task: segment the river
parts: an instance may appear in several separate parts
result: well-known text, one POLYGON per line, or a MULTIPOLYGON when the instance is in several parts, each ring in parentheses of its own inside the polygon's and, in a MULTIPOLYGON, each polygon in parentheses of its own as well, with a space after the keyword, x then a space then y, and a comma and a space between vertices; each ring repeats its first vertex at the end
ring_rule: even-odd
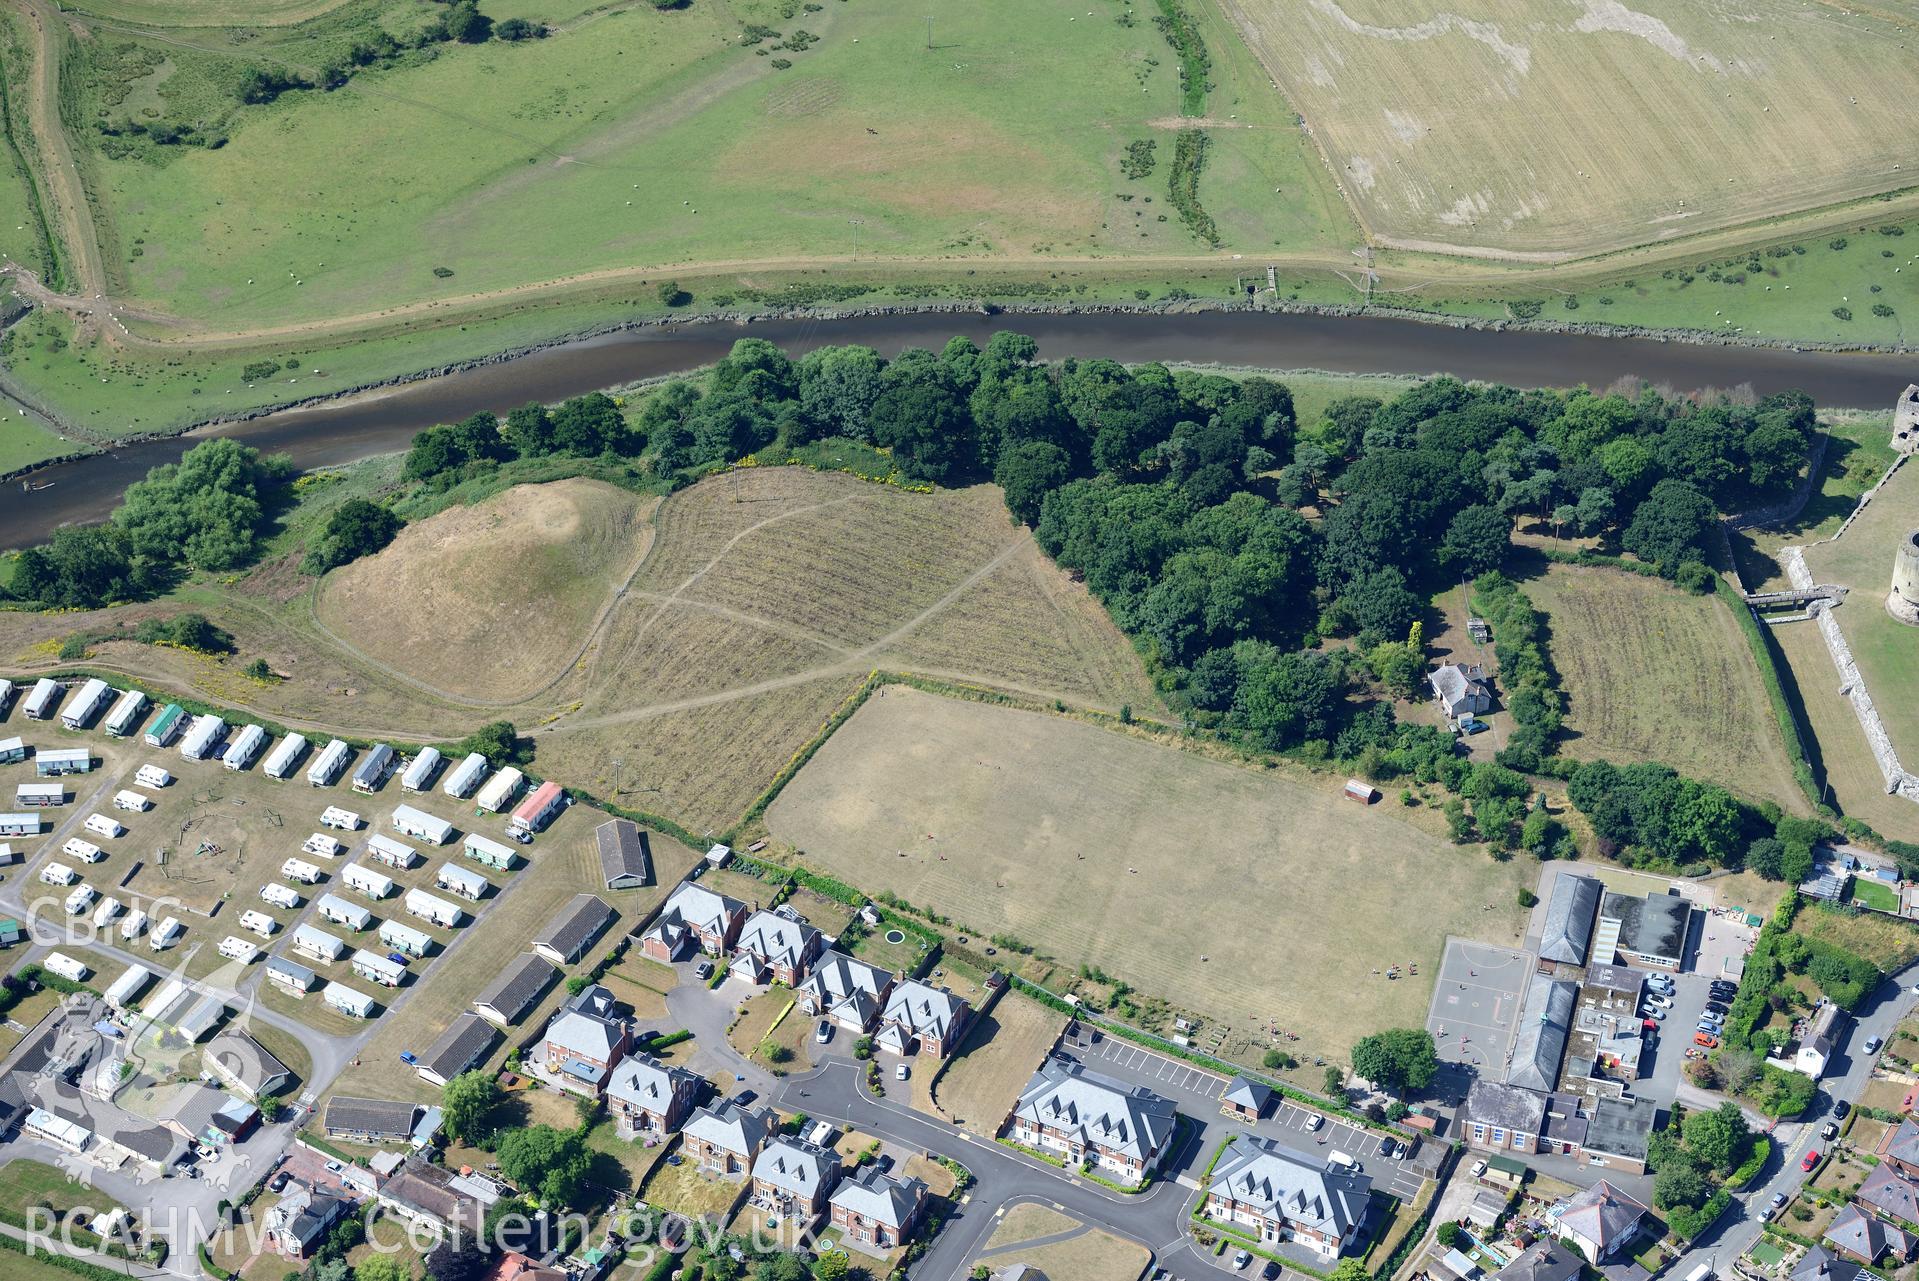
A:
POLYGON ((795 355, 825 344, 865 343, 888 355, 908 346, 938 348, 957 332, 983 343, 994 331, 1013 329, 1033 336, 1044 356, 1221 363, 1230 366, 1422 375, 1439 373, 1529 387, 1606 386, 1625 376, 1678 392, 1747 387, 1758 394, 1801 388, 1823 406, 1889 408, 1919 363, 1909 356, 1807 352, 1541 332, 1468 329, 1387 318, 1229 312, 1192 314, 1016 314, 934 313, 642 327, 549 347, 525 355, 427 380, 125 447, 32 473, 33 488, 0 493, 0 547, 17 548, 41 541, 60 524, 104 518, 127 486, 204 438, 229 435, 270 452, 286 452, 300 468, 336 465, 404 448, 417 430, 485 410, 500 412, 529 401, 547 401, 712 363, 742 336, 764 337, 795 355))

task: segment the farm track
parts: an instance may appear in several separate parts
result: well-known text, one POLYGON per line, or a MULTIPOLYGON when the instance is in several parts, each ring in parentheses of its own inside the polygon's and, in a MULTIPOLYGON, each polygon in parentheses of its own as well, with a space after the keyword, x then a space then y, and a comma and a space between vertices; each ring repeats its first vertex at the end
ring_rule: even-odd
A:
POLYGON ((13 11, 23 17, 34 33, 33 73, 28 82, 27 113, 36 158, 45 181, 44 188, 53 207, 50 220, 75 277, 76 292, 82 300, 104 294, 108 278, 83 181, 60 115, 61 15, 44 0, 7 0, 13 11))

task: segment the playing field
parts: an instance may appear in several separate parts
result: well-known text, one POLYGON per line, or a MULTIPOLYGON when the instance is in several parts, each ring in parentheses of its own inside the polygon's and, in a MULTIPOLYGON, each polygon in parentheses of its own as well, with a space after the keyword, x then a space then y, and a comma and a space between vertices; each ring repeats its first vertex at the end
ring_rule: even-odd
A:
POLYGON ((1224 0, 1276 81, 1299 109, 1366 224, 1391 243, 1540 256, 1583 254, 1746 222, 1906 186, 1918 152, 1900 104, 1919 89, 1919 70, 1906 51, 1916 16, 1908 3, 1867 10, 1765 0, 1734 10, 1659 0, 1631 5, 1602 0, 1566 5, 1471 0, 1439 10, 1399 0, 1224 0))
POLYGON ((1693 596, 1659 580, 1603 568, 1554 565, 1522 587, 1550 620, 1552 657, 1569 700, 1563 751, 1578 758, 1662 762, 1687 775, 1715 781, 1755 800, 1772 800, 1796 812, 1804 807, 1759 671, 1737 622, 1714 596, 1693 596))
POLYGON ((1216 761, 1063 718, 945 699, 894 686, 866 702, 784 791, 767 814, 768 828, 812 864, 870 892, 888 891, 945 915, 970 935, 1013 935, 1070 967, 1091 963, 1140 990, 1243 1030, 1275 1026, 1303 1035, 1310 1049, 1339 1054, 1368 1030, 1420 1024, 1431 991, 1429 978, 1387 980, 1382 971, 1416 962, 1429 977, 1446 934, 1516 942, 1524 924, 1514 894, 1531 875, 1521 862, 1497 863, 1480 851, 1452 848, 1380 808, 1366 809, 1340 799, 1336 788, 1216 761))

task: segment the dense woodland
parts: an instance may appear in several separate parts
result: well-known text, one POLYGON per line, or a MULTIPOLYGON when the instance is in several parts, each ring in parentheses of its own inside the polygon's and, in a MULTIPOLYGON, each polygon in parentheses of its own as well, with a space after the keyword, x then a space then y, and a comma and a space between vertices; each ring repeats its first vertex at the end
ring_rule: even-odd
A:
MULTIPOLYGON (((853 441, 884 451, 906 479, 950 485, 991 479, 1046 553, 1084 581, 1136 643, 1168 699, 1194 729, 1238 739, 1254 748, 1346 762, 1373 778, 1442 785, 1454 838, 1550 856, 1570 852, 1565 828, 1531 803, 1529 774, 1560 774, 1608 848, 1667 863, 1752 861, 1765 874, 1794 880, 1811 838, 1711 786, 1651 763, 1576 766, 1554 755, 1563 707, 1545 621, 1501 568, 1519 524, 1599 541, 1698 591, 1711 587, 1708 546, 1718 514, 1783 496, 1795 484, 1815 430, 1812 402, 1793 393, 1751 406, 1487 387, 1434 378, 1391 400, 1338 399, 1314 422, 1300 424, 1283 383, 1097 360, 1042 363, 1030 337, 1000 332, 983 349, 965 338, 885 359, 866 347, 826 347, 794 361, 767 341, 746 338, 706 374, 662 383, 626 405, 600 393, 430 429, 417 435, 402 469, 410 490, 445 490, 520 460, 570 456, 618 462, 637 483, 673 487, 744 459, 776 464, 822 440, 853 441), (1418 629, 1433 594, 1466 578, 1494 632, 1503 701, 1516 726, 1497 763, 1470 764, 1437 726, 1397 722, 1391 700, 1421 695, 1427 661, 1418 629)), ((14 593, 49 606, 84 606, 153 594, 186 570, 231 570, 255 555, 286 469, 231 441, 215 441, 135 487, 107 525, 66 531, 21 559, 14 593)), ((308 547, 304 567, 317 573, 384 546, 400 524, 382 505, 355 499, 333 512, 308 547)))

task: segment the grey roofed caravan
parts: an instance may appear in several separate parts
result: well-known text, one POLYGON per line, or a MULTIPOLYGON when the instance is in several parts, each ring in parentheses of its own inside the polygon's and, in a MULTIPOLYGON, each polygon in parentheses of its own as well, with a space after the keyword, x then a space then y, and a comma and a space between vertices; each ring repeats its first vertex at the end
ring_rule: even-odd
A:
POLYGON ((1535 974, 1520 1013, 1506 1083, 1548 1093, 1553 1089, 1571 1025, 1577 999, 1577 987, 1573 983, 1535 974))
POLYGON ((594 832, 604 886, 610 890, 637 888, 652 883, 652 870, 648 834, 630 820, 614 819, 600 825, 594 832))
POLYGON ((1541 936, 1539 955, 1541 959, 1577 966, 1585 964, 1602 889, 1601 883, 1590 877, 1566 874, 1558 876, 1550 896, 1541 936))

